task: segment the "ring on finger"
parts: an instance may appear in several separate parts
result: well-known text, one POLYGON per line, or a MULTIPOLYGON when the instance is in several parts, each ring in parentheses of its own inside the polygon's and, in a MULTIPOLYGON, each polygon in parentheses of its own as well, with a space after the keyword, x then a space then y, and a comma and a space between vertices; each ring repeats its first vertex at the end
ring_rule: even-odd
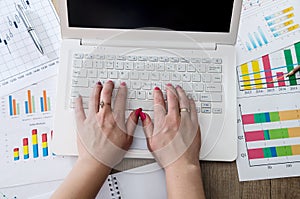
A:
POLYGON ((101 100, 99 105, 101 109, 102 107, 103 109, 104 105, 110 105, 108 106, 112 105, 110 103, 106 103, 102 100, 101 100))
POLYGON ((180 112, 190 112, 190 109, 188 108, 180 108, 180 112))

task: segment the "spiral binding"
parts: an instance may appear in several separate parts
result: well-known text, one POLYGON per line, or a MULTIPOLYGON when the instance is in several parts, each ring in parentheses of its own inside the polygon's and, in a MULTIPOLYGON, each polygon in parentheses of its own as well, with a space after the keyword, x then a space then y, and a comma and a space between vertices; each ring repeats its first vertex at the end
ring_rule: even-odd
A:
POLYGON ((122 199, 118 184, 117 178, 115 176, 111 175, 109 175, 108 179, 107 179, 110 192, 111 198, 112 199, 122 199))

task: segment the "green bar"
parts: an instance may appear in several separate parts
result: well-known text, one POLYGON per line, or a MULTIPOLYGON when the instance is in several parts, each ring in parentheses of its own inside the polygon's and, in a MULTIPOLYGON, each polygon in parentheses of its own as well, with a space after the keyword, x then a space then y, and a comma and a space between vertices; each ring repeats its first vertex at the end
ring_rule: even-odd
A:
POLYGON ((20 113, 20 107, 18 102, 17 104, 17 115, 21 114, 20 113))
POLYGON ((278 157, 281 156, 288 156, 292 155, 292 151, 291 146, 279 146, 277 147, 276 148, 276 152, 278 157))
POLYGON ((32 96, 32 110, 34 114, 35 112, 35 103, 34 96, 32 96))
POLYGON ((47 98, 47 102, 48 108, 47 106, 49 112, 51 110, 50 101, 50 97, 47 98))
POLYGON ((264 130, 264 136, 265 140, 270 140, 269 130, 264 130))
POLYGON ((285 138, 289 138, 288 130, 287 128, 283 128, 281 129, 275 129, 269 130, 270 139, 278 139, 285 138))
MULTIPOLYGON (((285 49, 287 50, 284 50, 285 59, 287 67, 288 72, 292 71, 294 68, 292 56, 291 51, 290 49, 285 49)), ((290 77, 289 75, 289 79, 290 85, 297 85, 297 83, 295 75, 291 75, 290 77)))
POLYGON ((271 151, 270 148, 263 148, 264 158, 268 158, 272 157, 271 151))
POLYGON ((270 121, 273 122, 280 121, 279 112, 271 112, 269 113, 270 117, 270 121))
POLYGON ((298 66, 300 63, 300 42, 294 44, 296 55, 298 66))
POLYGON ((254 115, 254 119, 255 123, 262 123, 266 122, 265 113, 257 113, 255 114, 254 115))

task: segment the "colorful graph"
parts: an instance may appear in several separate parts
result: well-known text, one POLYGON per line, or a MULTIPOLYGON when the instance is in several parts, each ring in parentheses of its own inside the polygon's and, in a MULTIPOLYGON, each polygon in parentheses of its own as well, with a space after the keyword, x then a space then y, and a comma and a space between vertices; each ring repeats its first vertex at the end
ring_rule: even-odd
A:
POLYGON ((300 65, 300 42, 293 45, 286 48, 282 50, 269 54, 263 56, 258 59, 242 64, 237 67, 237 71, 239 82, 239 86, 241 91, 246 90, 252 90, 270 88, 291 86, 300 85, 300 74, 298 73, 289 77, 285 77, 286 74, 292 70, 297 66, 300 65))
POLYGON ((246 146, 247 155, 250 166, 255 166, 269 164, 280 164, 285 163, 291 161, 300 161, 300 122, 300 109, 282 110, 278 111, 262 112, 243 114, 240 106, 241 118, 243 126, 244 135, 243 136, 245 140, 246 146))
POLYGON ((31 158, 35 159, 41 157, 39 156, 45 157, 49 156, 48 145, 48 133, 46 132, 40 132, 39 133, 37 129, 32 129, 31 134, 31 139, 28 137, 23 137, 21 142, 20 140, 20 146, 22 143, 22 149, 21 151, 19 146, 13 148, 13 153, 14 161, 26 160, 31 158), (21 154, 23 155, 22 157, 21 159, 21 154))
POLYGON ((51 99, 48 95, 46 90, 39 91, 35 91, 35 93, 37 93, 40 95, 38 103, 37 101, 37 97, 31 93, 33 93, 33 91, 29 89, 26 93, 27 94, 23 93, 21 95, 17 96, 9 95, 8 98, 9 114, 10 116, 14 116, 22 114, 33 114, 39 112, 46 112, 51 111, 51 99), (23 103, 23 106, 19 105, 23 103), (18 96, 18 100, 16 99, 18 96))

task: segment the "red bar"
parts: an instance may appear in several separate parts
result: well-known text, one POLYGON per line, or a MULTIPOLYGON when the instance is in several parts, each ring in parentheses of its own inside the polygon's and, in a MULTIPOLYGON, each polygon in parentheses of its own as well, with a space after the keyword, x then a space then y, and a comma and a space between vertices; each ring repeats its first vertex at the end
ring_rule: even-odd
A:
POLYGON ((36 135, 37 133, 37 129, 33 129, 32 131, 32 135, 36 135))
POLYGON ((249 159, 253 159, 264 158, 264 154, 262 148, 258 148, 256 149, 249 149, 248 151, 248 155, 249 159))
POLYGON ((281 86, 286 86, 285 83, 284 77, 284 73, 282 72, 277 72, 276 74, 278 81, 278 85, 281 86))
POLYGON ((27 146, 28 144, 28 138, 23 138, 23 146, 27 146))
POLYGON ((264 67, 266 80, 267 84, 267 88, 274 88, 273 80, 272 75, 271 68, 270 64, 269 55, 264 55, 262 58, 263 63, 264 67))
POLYGON ((45 133, 43 134, 42 135, 42 142, 47 142, 47 134, 45 133))
POLYGON ((264 135, 264 131, 252 131, 250 132, 245 132, 245 138, 246 142, 257 141, 261 140, 265 140, 264 135))
POLYGON ((14 148, 13 150, 14 152, 18 152, 19 150, 19 148, 14 148))
POLYGON ((254 120, 254 114, 245 114, 247 115, 242 115, 242 118, 243 124, 254 124, 255 123, 254 120))

